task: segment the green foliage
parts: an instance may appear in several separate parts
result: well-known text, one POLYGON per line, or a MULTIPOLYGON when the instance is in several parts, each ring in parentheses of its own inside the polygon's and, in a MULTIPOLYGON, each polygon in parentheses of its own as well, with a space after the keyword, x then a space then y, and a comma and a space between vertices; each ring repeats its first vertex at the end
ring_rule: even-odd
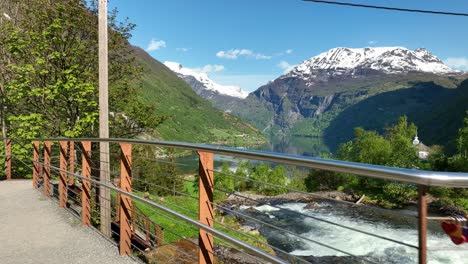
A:
MULTIPOLYGON (((341 159, 356 162, 406 168, 417 168, 421 167, 421 163, 417 156, 417 152, 415 148, 412 144, 412 140, 416 133, 417 127, 413 124, 408 122, 407 117, 400 117, 396 124, 386 129, 385 135, 381 135, 375 131, 368 131, 361 128, 355 128, 355 137, 353 140, 343 144, 339 147, 338 156, 341 159)), ((318 171, 311 171, 305 181, 308 190, 312 191, 326 189, 336 190, 337 189, 343 190, 357 194, 364 194, 371 195, 371 199, 383 205, 391 207, 399 205, 414 198, 416 194, 415 186, 407 184, 387 181, 365 177, 359 177, 351 175, 339 173, 318 171)))
POLYGON ((463 122, 463 126, 459 129, 458 134, 457 141, 456 139, 457 145, 457 149, 462 159, 468 160, 468 116, 464 118, 463 122))
POLYGON ((344 190, 345 186, 348 188, 352 188, 358 184, 358 178, 354 176, 350 175, 333 172, 329 171, 317 170, 310 170, 308 176, 304 179, 304 183, 307 191, 312 192, 316 191, 337 190, 344 190))
POLYGON ((133 184, 134 188, 141 191, 148 192, 155 195, 164 196, 170 195, 177 196, 184 190, 184 180, 178 171, 175 161, 175 155, 174 151, 170 149, 165 153, 166 157, 165 161, 161 162, 157 162, 154 149, 149 146, 142 146, 135 147, 134 153, 133 174, 134 179, 133 184))

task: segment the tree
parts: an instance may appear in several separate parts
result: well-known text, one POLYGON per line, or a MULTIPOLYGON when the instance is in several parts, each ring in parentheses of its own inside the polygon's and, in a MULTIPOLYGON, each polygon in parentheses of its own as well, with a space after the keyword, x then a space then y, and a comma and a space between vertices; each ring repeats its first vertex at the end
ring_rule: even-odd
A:
MULTIPOLYGON (((374 131, 367 131, 361 128, 355 128, 355 136, 353 140, 341 145, 338 152, 338 156, 340 159, 357 162, 405 168, 419 168, 421 165, 416 153, 416 149, 412 144, 412 140, 416 134, 417 128, 413 123, 409 123, 407 117, 404 116, 399 118, 398 122, 392 126, 386 129, 386 133, 383 136, 374 131)), ((388 206, 395 206, 415 196, 415 187, 412 185, 369 178, 349 175, 336 174, 332 173, 329 177, 333 177, 333 180, 329 179, 328 181, 332 188, 336 188, 339 183, 343 188, 359 194, 364 193, 373 195, 376 199, 388 206)), ((309 175, 308 184, 315 188, 319 185, 316 179, 311 180, 312 175, 318 178, 314 173, 309 175)))
POLYGON ((468 111, 466 116, 463 121, 463 126, 459 129, 457 139, 457 148, 460 155, 464 160, 468 160, 468 111))
MULTIPOLYGON (((2 44, 0 52, 0 85, 2 89, 2 101, 9 111, 3 115, 9 130, 8 136, 23 141, 24 145, 30 146, 30 140, 39 137, 95 137, 97 133, 98 109, 98 40, 96 7, 92 4, 90 9, 85 0, 67 0, 59 1, 37 0, 26 1, 14 0, 6 0, 0 2, 0 11, 10 14, 12 18, 8 23, 0 23, 0 40, 2 44)), ((116 20, 116 10, 109 15, 109 53, 110 109, 111 113, 110 124, 111 136, 117 137, 121 136, 130 137, 155 128, 165 118, 154 115, 154 107, 140 98, 136 91, 141 70, 135 61, 135 57, 127 40, 134 25, 126 22, 121 23, 116 20)))

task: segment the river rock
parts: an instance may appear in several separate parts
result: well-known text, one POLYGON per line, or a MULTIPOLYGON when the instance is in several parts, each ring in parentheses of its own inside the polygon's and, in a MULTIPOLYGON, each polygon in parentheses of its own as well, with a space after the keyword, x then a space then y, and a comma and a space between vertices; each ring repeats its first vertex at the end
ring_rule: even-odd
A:
POLYGON ((313 209, 321 206, 320 205, 320 204, 316 202, 311 202, 307 204, 304 208, 305 209, 313 209))

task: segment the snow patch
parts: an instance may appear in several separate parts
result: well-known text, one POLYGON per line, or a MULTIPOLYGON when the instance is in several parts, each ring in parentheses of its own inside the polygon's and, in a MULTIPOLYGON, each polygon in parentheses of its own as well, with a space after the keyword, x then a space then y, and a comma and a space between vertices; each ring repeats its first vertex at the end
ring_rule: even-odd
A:
POLYGON ((337 76, 346 74, 355 75, 355 69, 370 69, 382 72, 386 74, 394 74, 412 72, 425 72, 437 74, 446 74, 459 72, 446 65, 439 59, 424 48, 420 48, 413 51, 403 47, 378 47, 356 48, 347 48, 342 47, 335 48, 311 58, 294 68, 284 76, 289 77, 300 77, 304 79, 308 79, 316 77, 319 72, 328 71, 330 76, 337 76))
POLYGON ((207 74, 195 71, 193 69, 185 68, 179 63, 175 62, 165 61, 164 65, 176 73, 181 75, 194 77, 197 81, 201 82, 206 88, 208 90, 214 91, 220 94, 226 95, 239 98, 246 98, 249 93, 238 86, 228 86, 219 84, 210 79, 207 74))

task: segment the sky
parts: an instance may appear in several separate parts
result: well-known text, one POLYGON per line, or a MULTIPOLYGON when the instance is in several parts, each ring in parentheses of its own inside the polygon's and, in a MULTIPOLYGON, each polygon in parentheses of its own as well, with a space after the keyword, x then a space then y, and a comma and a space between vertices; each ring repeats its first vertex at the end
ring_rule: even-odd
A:
MULTIPOLYGON (((185 67, 205 72, 214 80, 223 85, 237 85, 248 91, 252 91, 283 74, 287 70, 309 58, 336 47, 347 47, 354 48, 378 46, 401 46, 411 49, 424 47, 454 68, 468 71, 468 17, 459 17, 388 11, 328 5, 294 0, 109 0, 109 8, 118 8, 120 20, 128 17, 130 22, 136 24, 131 43, 144 49, 157 60, 179 62, 185 67)), ((463 0, 339 0, 337 1, 407 8, 468 13, 468 3, 463 0)))

